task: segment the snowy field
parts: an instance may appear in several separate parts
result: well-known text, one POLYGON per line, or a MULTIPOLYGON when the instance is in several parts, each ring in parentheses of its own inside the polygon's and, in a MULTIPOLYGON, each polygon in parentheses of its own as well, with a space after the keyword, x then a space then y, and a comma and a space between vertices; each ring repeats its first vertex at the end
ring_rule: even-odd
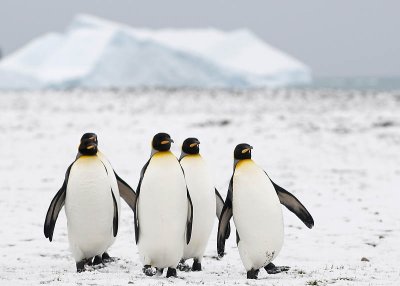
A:
POLYGON ((0 93, 0 179, 0 285, 192 285, 400 285, 400 134, 400 93, 383 93, 285 90, 271 91, 256 91, 249 93, 218 91, 184 91, 143 90, 128 92, 68 92, 0 93), (68 249, 65 213, 61 212, 55 230, 53 243, 46 240, 43 234, 43 223, 49 203, 62 184, 66 169, 74 159, 81 135, 89 130, 98 134, 100 149, 109 159, 120 176, 136 189, 140 170, 150 155, 150 140, 155 133, 162 131, 169 132, 176 143, 173 147, 175 154, 179 153, 180 144, 186 137, 195 136, 201 140, 201 152, 212 170, 217 188, 225 196, 232 169, 233 150, 237 143, 247 142, 254 146, 253 159, 266 170, 274 181, 295 194, 314 216, 315 227, 310 231, 291 213, 284 208, 285 230, 285 244, 274 264, 291 266, 290 272, 274 275, 261 271, 258 281, 248 281, 236 247, 234 234, 227 241, 227 255, 221 260, 216 259, 216 221, 203 264, 204 272, 178 272, 178 279, 159 277, 150 278, 143 275, 134 239, 133 214, 123 202, 122 217, 118 238, 109 253, 120 259, 99 270, 77 274, 74 261, 68 249))

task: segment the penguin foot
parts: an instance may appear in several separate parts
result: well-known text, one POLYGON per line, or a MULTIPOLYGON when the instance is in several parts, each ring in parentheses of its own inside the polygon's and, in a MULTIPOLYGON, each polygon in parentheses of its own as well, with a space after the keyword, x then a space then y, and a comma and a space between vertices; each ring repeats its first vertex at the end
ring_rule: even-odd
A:
POLYGON ((86 261, 85 259, 83 260, 82 260, 76 263, 77 272, 80 273, 85 271, 85 267, 86 261))
POLYGON ((201 271, 202 269, 201 262, 200 262, 196 259, 194 259, 192 267, 192 271, 201 271))
POLYGON ((251 269, 251 270, 247 272, 247 279, 257 279, 258 277, 259 270, 257 269, 258 270, 251 269))
POLYGON ((104 252, 101 258, 102 258, 103 263, 105 263, 114 262, 115 260, 115 258, 110 257, 108 253, 106 252, 104 252))
POLYGON ((176 279, 177 275, 177 272, 175 268, 173 268, 169 267, 167 271, 167 275, 166 276, 167 278, 171 277, 175 277, 176 279))
POLYGON ((86 265, 91 266, 92 264, 92 258, 85 258, 80 261, 76 262, 76 264, 77 272, 80 273, 86 271, 85 267, 86 265))
POLYGON ((93 265, 98 265, 103 264, 103 261, 101 256, 97 255, 96 255, 93 261, 93 265))
POLYGON ((191 268, 190 267, 187 263, 186 264, 184 259, 181 259, 181 260, 178 265, 177 268, 178 270, 186 272, 189 272, 191 268))
POLYGON ((86 259, 85 258, 86 264, 86 265, 91 266, 93 265, 92 260, 93 262, 93 257, 91 257, 86 259))
POLYGON ((264 267, 268 274, 275 274, 288 271, 291 268, 288 266, 276 266, 272 263, 270 263, 264 267))
POLYGON ((156 268, 156 276, 162 276, 164 269, 165 268, 156 268))
POLYGON ((152 265, 145 265, 142 270, 143 270, 143 273, 147 276, 154 276, 156 273, 156 269, 152 267, 150 266, 152 265))

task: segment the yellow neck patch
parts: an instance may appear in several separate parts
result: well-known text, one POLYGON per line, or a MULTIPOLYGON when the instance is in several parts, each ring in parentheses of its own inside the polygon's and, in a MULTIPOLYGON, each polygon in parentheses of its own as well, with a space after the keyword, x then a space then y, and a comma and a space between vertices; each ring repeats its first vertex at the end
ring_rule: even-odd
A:
POLYGON ((97 154, 93 155, 85 155, 81 154, 79 157, 79 159, 88 159, 97 158, 97 154))
POLYGON ((156 152, 153 156, 153 157, 157 158, 155 157, 159 158, 174 155, 169 151, 158 151, 160 152, 156 152))
POLYGON ((201 157, 200 154, 187 154, 186 156, 185 154, 185 159, 186 157, 191 158, 197 158, 201 157))
POLYGON ((253 160, 251 159, 242 159, 244 160, 240 160, 236 165, 236 168, 239 168, 247 166, 251 164, 253 164, 253 160))

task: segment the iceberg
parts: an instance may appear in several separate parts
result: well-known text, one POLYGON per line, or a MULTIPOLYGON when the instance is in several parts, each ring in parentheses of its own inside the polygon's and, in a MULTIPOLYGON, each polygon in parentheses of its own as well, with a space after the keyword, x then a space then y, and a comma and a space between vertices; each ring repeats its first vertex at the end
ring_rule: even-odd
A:
POLYGON ((165 29, 155 30, 135 28, 88 15, 78 15, 70 24, 64 33, 49 33, 35 39, 17 51, 0 61, 0 89, 93 88, 169 87, 210 88, 239 88, 272 87, 305 84, 311 82, 311 71, 307 66, 290 56, 266 44, 250 31, 244 29, 226 32, 211 28, 203 29, 165 29))

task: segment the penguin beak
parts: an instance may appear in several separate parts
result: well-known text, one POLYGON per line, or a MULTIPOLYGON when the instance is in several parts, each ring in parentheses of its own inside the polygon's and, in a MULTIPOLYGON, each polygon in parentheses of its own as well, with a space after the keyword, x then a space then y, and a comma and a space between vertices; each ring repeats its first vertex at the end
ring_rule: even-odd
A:
POLYGON ((199 146, 200 142, 198 141, 195 142, 189 145, 190 147, 191 148, 199 146))
POLYGON ((251 145, 249 148, 243 149, 241 153, 244 154, 250 152, 251 148, 252 150, 253 148, 251 145))
POLYGON ((169 139, 161 141, 161 145, 164 145, 170 143, 174 143, 174 142, 170 137, 169 139))
POLYGON ((96 146, 96 144, 94 143, 92 143, 85 148, 88 150, 90 150, 95 148, 96 146))

